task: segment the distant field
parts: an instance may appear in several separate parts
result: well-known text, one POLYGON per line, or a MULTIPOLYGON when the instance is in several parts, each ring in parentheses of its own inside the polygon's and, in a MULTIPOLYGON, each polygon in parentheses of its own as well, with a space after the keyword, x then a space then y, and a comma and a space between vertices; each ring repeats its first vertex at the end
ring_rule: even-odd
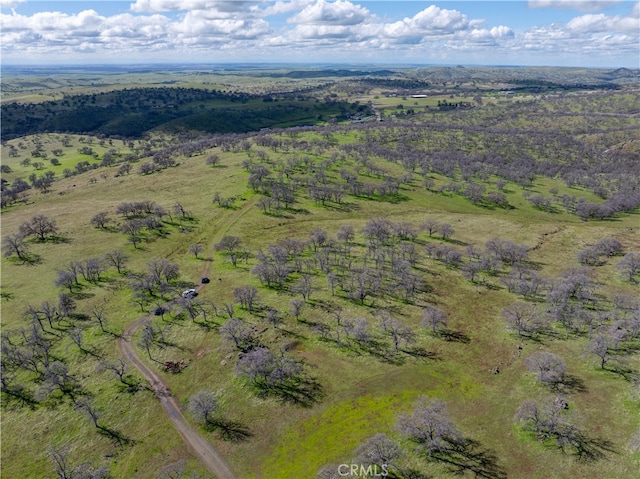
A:
MULTIPOLYGON (((402 89, 390 98, 379 85, 358 93, 361 83, 336 73, 319 94, 350 101, 292 100, 204 101, 204 110, 223 107, 233 122, 279 104, 291 107, 291 117, 276 121, 272 130, 229 135, 204 135, 195 99, 193 117, 179 118, 179 135, 161 128, 135 139, 61 133, 22 136, 3 142, 2 277, 3 383, 2 408, 2 474, 7 477, 49 477, 54 471, 47 449, 67 447, 69 462, 108 466, 113 477, 157 478, 174 466, 206 478, 206 472, 181 440, 134 368, 124 367, 126 383, 99 364, 118 364, 117 336, 128 324, 145 315, 149 324, 133 338, 138 355, 164 378, 189 419, 229 460, 238 478, 312 478, 325 466, 358 462, 356 451, 365 440, 382 432, 403 451, 396 477, 456 477, 451 455, 428 456, 397 424, 401 415, 411 413, 418 397, 427 395, 444 400, 454 425, 469 442, 458 472, 466 478, 488 469, 490 478, 637 477, 640 451, 633 439, 640 429, 638 275, 625 276, 620 264, 630 253, 640 252, 640 213, 631 193, 638 182, 638 90, 505 95, 490 92, 443 93, 439 85, 423 100, 402 89), (544 401, 558 396, 569 404, 561 416, 580 431, 578 443, 590 460, 571 444, 560 450, 552 438, 541 441, 513 418, 525 400, 544 401), (265 387, 237 373, 243 357, 262 347, 302 365, 304 374, 295 381, 265 387), (58 230, 41 241, 28 235, 23 259, 7 248, 7 238, 37 214, 53 219, 58 230), (567 375, 553 385, 536 379, 527 358, 537 352, 550 352, 563 360, 567 375), (532 306, 545 326, 521 335, 508 328, 504 310, 516 302, 532 306), (221 421, 206 425, 191 415, 190 398, 201 389, 217 393, 221 421), (128 258, 121 272, 104 263, 98 279, 87 276, 90 262, 118 249, 128 258), (236 347, 223 327, 233 317, 252 330, 252 346, 236 347), (362 124, 323 121, 364 105, 371 101, 373 119, 362 124), (151 265, 163 259, 177 267, 178 276, 153 280, 151 265), (619 249, 581 262, 578 254, 612 239, 619 249), (179 299, 181 291, 199 285, 203 272, 212 279, 192 302, 179 299), (446 313, 446 325, 424 326, 423 319, 431 306, 446 313), (604 366, 592 351, 597 334, 610 341, 604 366), (258 297, 252 309, 239 299, 237 288, 253 286, 258 297), (78 262, 77 283, 60 284, 61 272, 71 270, 78 262), (320 126, 275 129, 313 117, 320 126), (77 308, 64 315, 59 303, 64 292, 77 308), (146 212, 127 212, 124 204, 150 202, 146 212), (163 370, 166 361, 183 362, 179 374, 163 370), (216 247, 226 236, 240 239, 235 248, 216 247), (439 108, 443 101, 473 103, 468 107, 439 108), (96 424, 87 413, 84 400, 98 413, 96 424), (102 211, 109 220, 101 227, 94 219, 102 211), (499 246, 521 256, 512 260, 499 246)), ((292 79, 286 70, 270 72, 277 86, 292 79)), ((430 82, 427 71, 412 73, 430 82)))

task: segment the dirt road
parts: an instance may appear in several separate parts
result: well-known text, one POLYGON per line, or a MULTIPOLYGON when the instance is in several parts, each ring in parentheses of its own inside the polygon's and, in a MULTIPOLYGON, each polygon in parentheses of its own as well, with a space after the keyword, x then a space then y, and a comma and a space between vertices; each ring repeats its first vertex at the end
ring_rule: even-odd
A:
POLYGON ((145 378, 150 384, 152 389, 169 418, 186 443, 201 462, 217 479, 236 479, 230 467, 214 446, 203 437, 194 428, 189 425, 181 411, 177 401, 162 378, 139 358, 131 343, 131 339, 139 327, 143 325, 147 317, 142 317, 126 326, 124 333, 118 340, 119 347, 123 355, 145 378))
MULTIPOLYGON (((140 359, 131 342, 134 335, 150 316, 144 316, 127 325, 122 335, 118 340, 118 345, 123 356, 128 361, 145 377, 169 418, 186 443, 205 467, 218 479, 236 479, 229 465, 215 447, 199 434, 186 420, 175 397, 171 393, 166 383, 162 377, 140 359)), ((242 208, 222 217, 218 228, 211 242, 211 247, 222 238, 229 228, 245 214, 255 203, 256 196, 245 203, 242 208)), ((211 264, 211 258, 209 258, 201 276, 210 276, 211 264)), ((201 283, 197 290, 203 289, 206 285, 201 283)))

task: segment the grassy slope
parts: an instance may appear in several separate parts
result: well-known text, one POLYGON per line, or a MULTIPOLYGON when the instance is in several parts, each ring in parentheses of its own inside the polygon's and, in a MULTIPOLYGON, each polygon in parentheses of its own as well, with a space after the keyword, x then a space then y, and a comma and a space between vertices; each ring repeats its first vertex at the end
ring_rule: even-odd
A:
MULTIPOLYGON (((543 348, 560 354, 568 363, 569 371, 587 383, 588 391, 570 396, 589 431, 614 441, 618 454, 610 460, 586 464, 546 448, 519 433, 511 424, 514 411, 524 398, 546 396, 545 389, 524 371, 523 358, 539 346, 526 343, 522 358, 514 356, 518 342, 504 330, 499 310, 516 299, 504 291, 475 287, 457 273, 427 260, 425 277, 434 290, 427 298, 449 312, 452 328, 471 337, 470 344, 446 342, 421 334, 419 342, 439 360, 408 358, 403 366, 388 365, 370 356, 353 356, 318 341, 308 328, 288 317, 280 332, 238 310, 238 315, 260 324, 269 343, 283 344, 301 336, 293 355, 305 359, 324 387, 325 398, 311 408, 298 408, 255 396, 232 373, 233 360, 215 332, 188 324, 174 328, 171 337, 183 349, 156 350, 157 358, 192 360, 184 373, 167 378, 175 395, 183 401, 198 389, 209 388, 221 393, 225 415, 247 427, 253 436, 241 443, 223 442, 216 433, 206 433, 228 456, 241 477, 310 477, 323 463, 347 461, 352 450, 364 439, 380 431, 392 432, 397 414, 408 410, 417 395, 431 393, 444 398, 462 431, 496 453, 510 477, 634 477, 639 458, 626 452, 626 442, 638 425, 638 405, 630 402, 628 384, 609 373, 598 371, 593 360, 582 355, 584 341, 548 341, 543 348), (490 372, 497 364, 502 368, 499 376, 490 372)), ((204 166, 204 156, 181 160, 181 167, 145 177, 134 175, 113 179, 114 167, 108 178, 88 185, 89 173, 57 182, 52 193, 32 196, 32 202, 3 211, 3 235, 15 231, 21 223, 37 212, 53 216, 69 242, 55 245, 32 245, 33 251, 42 256, 43 263, 28 267, 3 258, 2 285, 14 298, 1 306, 4 329, 18 328, 24 304, 56 299, 53 283, 56 271, 69 261, 95 256, 119 246, 131 254, 130 270, 142 271, 148 258, 166 256, 180 264, 184 278, 197 280, 204 264, 185 252, 192 242, 209 243, 223 226, 228 234, 240 235, 252 250, 285 237, 304 239, 313 228, 322 227, 333 234, 343 222, 361 228, 369 217, 384 216, 417 224, 430 215, 453 224, 457 241, 479 245, 496 235, 537 248, 531 255, 547 277, 558 273, 580 248, 607 236, 618 237, 628 250, 638 249, 637 214, 608 223, 582 223, 574 217, 537 212, 526 205, 515 186, 509 197, 516 211, 488 210, 472 206, 464 200, 427 193, 417 187, 404 192, 410 200, 396 204, 348 199, 355 207, 345 213, 316 207, 311 203, 296 205, 310 212, 287 218, 267 217, 252 207, 231 225, 228 220, 235 212, 212 207, 211 194, 252 196, 246 191, 246 173, 238 167, 244 155, 223 154, 223 167, 212 169, 204 166), (199 219, 194 230, 183 234, 173 230, 168 238, 145 245, 142 251, 133 251, 121 234, 98 231, 88 224, 95 211, 112 210, 122 200, 152 199, 168 208, 179 200, 199 219)), ((75 457, 96 461, 108 454, 115 477, 155 477, 161 465, 189 455, 147 391, 132 396, 118 391, 116 383, 94 373, 95 363, 71 348, 64 354, 75 357, 74 372, 86 378, 88 389, 95 393, 107 424, 136 441, 129 448, 117 449, 93 431, 87 420, 67 405, 54 409, 39 408, 37 413, 12 409, 3 412, 3 473, 8 477, 30 477, 42 475, 51 468, 43 452, 27 462, 21 459, 38 444, 41 452, 47 445, 72 440, 75 457)), ((83 311, 107 299, 110 328, 117 330, 141 314, 120 288, 115 273, 99 287, 85 290, 89 297, 79 302, 83 311)), ((259 285, 245 264, 234 270, 215 254, 212 275, 219 278, 202 295, 218 304, 231 301, 233 286, 246 283, 259 285)), ((90 343, 110 357, 116 354, 115 340, 94 328, 89 329, 90 343)), ((618 280, 612 265, 598 268, 599 279, 612 291, 632 291, 618 280)), ((286 311, 289 296, 260 289, 262 302, 286 311)), ((403 321, 416 326, 420 320, 420 308, 405 305, 400 307, 403 321)), ((310 304, 302 315, 310 321, 324 313, 310 304)), ((371 316, 372 310, 348 305, 353 315, 371 316)), ((313 301, 332 300, 327 292, 317 292, 313 301)), ((427 469, 438 476, 440 468, 430 465, 427 469)), ((542 181, 540 189, 558 185, 542 181)))

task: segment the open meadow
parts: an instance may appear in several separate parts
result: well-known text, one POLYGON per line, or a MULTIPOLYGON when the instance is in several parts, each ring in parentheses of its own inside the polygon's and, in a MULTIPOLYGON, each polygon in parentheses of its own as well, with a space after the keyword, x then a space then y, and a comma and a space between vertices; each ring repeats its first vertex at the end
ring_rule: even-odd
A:
MULTIPOLYGON (((200 74, 180 74, 189 85, 168 122, 136 124, 135 136, 119 135, 116 127, 135 123, 109 114, 109 124, 94 114, 96 130, 82 131, 81 113, 92 97, 110 112, 122 92, 141 100, 126 110, 134 119, 170 105, 150 94, 143 77, 87 93, 71 74, 56 88, 37 86, 57 104, 21 102, 31 93, 14 81, 2 108, 31 126, 20 133, 3 123, 13 137, 2 142, 2 475, 7 478, 56 477, 56 467, 115 478, 214 477, 187 446, 160 405, 164 397, 174 397, 187 420, 224 457, 237 478, 338 478, 343 464, 398 478, 480 477, 489 478, 636 478, 640 469, 640 89, 623 81, 607 83, 595 72, 539 71, 523 86, 522 72, 440 69, 347 76, 346 72, 296 75, 284 69, 262 72, 228 73, 203 82, 200 74), (79 129, 37 131, 36 111, 53 118, 65 107, 79 129), (168 389, 152 386, 122 353, 126 341, 168 389), (244 108, 255 112, 255 122, 233 129, 244 108), (209 98, 213 85, 225 85, 225 98, 209 98), (272 93, 257 90, 262 77, 273 80, 272 93), (264 107, 289 106, 270 117, 264 107), (130 339, 124 329, 140 319, 130 339), (591 79, 575 86, 577 77, 591 79)), ((159 82, 170 73, 155 73, 148 83, 159 82)))

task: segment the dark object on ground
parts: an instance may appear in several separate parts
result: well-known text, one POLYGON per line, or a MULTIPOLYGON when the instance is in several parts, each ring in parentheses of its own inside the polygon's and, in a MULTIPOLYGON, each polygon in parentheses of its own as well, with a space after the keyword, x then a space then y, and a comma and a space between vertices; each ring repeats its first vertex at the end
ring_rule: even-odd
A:
POLYGON ((171 372, 175 374, 180 373, 182 369, 186 366, 185 360, 181 360, 179 361, 165 361, 163 364, 163 371, 167 372, 171 372))

